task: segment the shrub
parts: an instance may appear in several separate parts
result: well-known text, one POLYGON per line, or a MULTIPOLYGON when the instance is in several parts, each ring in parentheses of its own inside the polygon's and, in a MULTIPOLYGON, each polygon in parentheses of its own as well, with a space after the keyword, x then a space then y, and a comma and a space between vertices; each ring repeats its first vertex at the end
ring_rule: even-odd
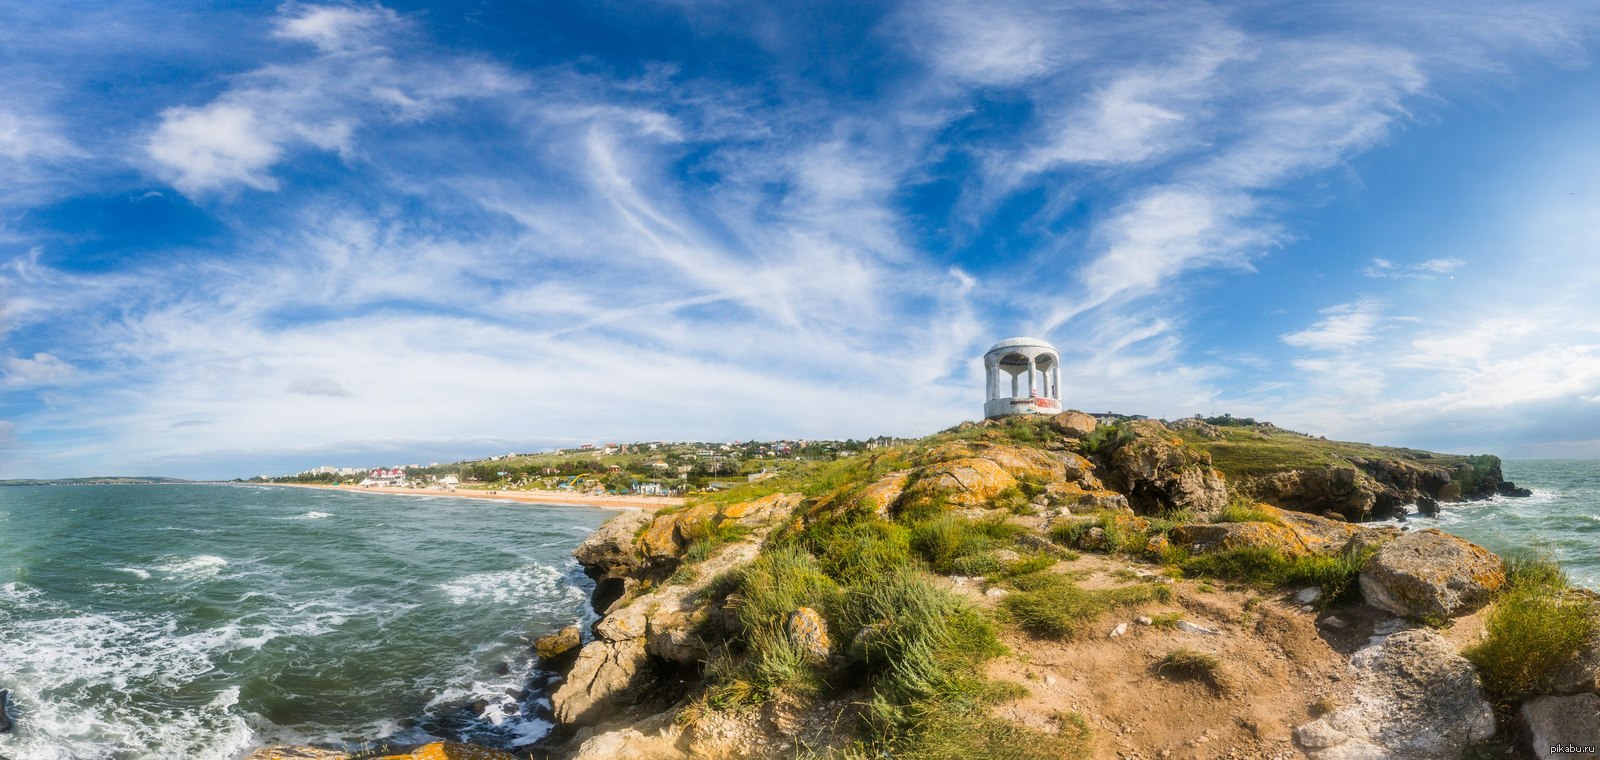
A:
POLYGON ((1270 585, 1315 585, 1324 592, 1318 603, 1324 605, 1352 597, 1357 591, 1357 582, 1362 567, 1374 552, 1374 547, 1358 552, 1345 552, 1335 555, 1314 555, 1290 557, 1271 547, 1247 547, 1238 549, 1193 556, 1175 553, 1173 559, 1185 574, 1221 578, 1270 585))
POLYGON ((1590 602, 1569 593, 1565 574, 1549 558, 1517 557, 1507 561, 1508 585, 1488 616, 1485 639, 1462 653, 1478 667, 1487 692, 1501 700, 1509 701, 1546 691, 1555 671, 1597 634, 1597 622, 1590 610, 1590 602))
POLYGON ((974 521, 952 514, 945 514, 913 525, 911 529, 911 545, 937 573, 985 574, 999 570, 998 562, 976 558, 1023 532, 1025 528, 999 520, 974 521))
POLYGON ((836 524, 815 532, 807 541, 819 556, 822 569, 829 575, 847 586, 883 577, 913 562, 910 530, 900 524, 874 519, 846 524, 836 524))
POLYGON ((782 626, 791 612, 803 606, 827 610, 835 605, 839 590, 836 583, 821 571, 814 557, 796 547, 780 547, 762 554, 740 571, 737 584, 736 622, 740 633, 752 634, 762 629, 782 626))
POLYGON ((1174 592, 1166 584, 1147 583, 1102 590, 1084 590, 1063 575, 1046 571, 1015 577, 1007 583, 1017 590, 1001 599, 1000 606, 1009 618, 1026 630, 1037 635, 1055 638, 1068 638, 1076 635, 1110 609, 1153 601, 1170 601, 1174 592))

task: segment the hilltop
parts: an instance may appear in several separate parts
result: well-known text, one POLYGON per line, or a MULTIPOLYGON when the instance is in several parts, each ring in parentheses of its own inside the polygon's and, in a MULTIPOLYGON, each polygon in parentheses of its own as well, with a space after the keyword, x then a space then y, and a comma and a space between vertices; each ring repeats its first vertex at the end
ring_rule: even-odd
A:
POLYGON ((534 755, 561 758, 814 757, 871 758, 1459 757, 1524 754, 1542 742, 1588 741, 1579 715, 1600 711, 1600 599, 1570 587, 1548 562, 1501 558, 1447 533, 1356 523, 1428 499, 1442 504, 1517 492, 1492 456, 1458 456, 1330 441, 1252 422, 1126 420, 1110 426, 1069 413, 965 424, 926 438, 802 466, 691 499, 683 508, 622 514, 587 539, 574 554, 594 582, 595 626, 571 627, 535 642, 545 666, 560 676, 536 685, 557 728, 534 755))

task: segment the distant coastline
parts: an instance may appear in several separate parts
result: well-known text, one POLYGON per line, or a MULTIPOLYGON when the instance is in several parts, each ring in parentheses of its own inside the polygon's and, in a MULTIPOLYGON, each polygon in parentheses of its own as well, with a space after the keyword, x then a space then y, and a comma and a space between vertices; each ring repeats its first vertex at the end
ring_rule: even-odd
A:
POLYGON ((574 505, 619 509, 643 509, 650 510, 683 505, 685 499, 673 497, 601 495, 545 490, 490 491, 471 489, 450 490, 435 488, 372 487, 312 484, 271 483, 258 485, 401 495, 440 496, 495 500, 537 504, 574 505))

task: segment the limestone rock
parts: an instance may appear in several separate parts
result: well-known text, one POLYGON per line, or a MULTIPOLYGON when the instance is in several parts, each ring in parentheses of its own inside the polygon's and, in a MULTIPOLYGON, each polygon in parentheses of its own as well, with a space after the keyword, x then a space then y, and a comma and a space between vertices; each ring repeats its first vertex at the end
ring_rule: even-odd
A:
POLYGON ((867 487, 857 498, 857 505, 871 510, 879 517, 887 518, 902 495, 910 478, 911 471, 905 470, 888 474, 867 487))
POLYGON ((657 732, 647 733, 630 727, 597 735, 583 742, 573 760, 679 760, 688 756, 679 744, 683 732, 681 727, 669 724, 657 732))
POLYGON ((517 760, 515 756, 503 751, 482 746, 455 742, 432 742, 405 754, 389 755, 377 758, 377 760, 517 760))
POLYGON ((1331 760, 1349 758, 1412 758, 1416 760, 1455 759, 1461 746, 1491 737, 1495 730, 1493 709, 1484 699, 1475 669, 1442 637, 1425 628, 1397 632, 1378 644, 1359 650, 1351 660, 1357 678, 1352 702, 1296 729, 1295 737, 1313 760, 1331 760))
POLYGON ((675 560, 680 557, 694 536, 706 533, 709 525, 717 516, 717 507, 711 504, 701 504, 680 511, 658 515, 640 535, 638 544, 640 553, 647 559, 656 561, 675 560))
POLYGON ((628 510, 614 517, 585 539, 572 553, 592 579, 619 578, 629 575, 642 561, 635 547, 635 537, 641 528, 651 522, 653 514, 638 510, 628 510))
MULTIPOLYGON (((1560 695, 1586 693, 1600 694, 1600 641, 1592 641, 1587 644, 1568 662, 1557 668, 1553 678, 1552 693, 1560 695)), ((1600 604, 1594 604, 1590 613, 1600 620, 1600 604)))
POLYGON ((920 499, 943 499, 946 504, 955 507, 985 507, 1004 490, 1017 486, 1017 480, 996 462, 985 458, 967 457, 928 466, 908 489, 907 495, 920 499))
POLYGON ((598 708, 614 701, 625 700, 633 696, 647 682, 645 641, 639 637, 620 641, 598 640, 585 646, 562 684, 552 697, 553 712, 558 721, 567 725, 592 723, 600 717, 598 708))
POLYGON ((825 661, 830 653, 830 644, 825 621, 817 611, 808 607, 799 607, 789 615, 786 624, 786 630, 790 639, 801 651, 809 662, 818 663, 825 661))
POLYGON ((718 517, 719 524, 725 525, 731 523, 754 529, 760 528, 788 516, 802 502, 802 495, 789 493, 776 493, 761 498, 724 507, 718 517))
POLYGON ((1520 711, 1531 732, 1531 747, 1535 757, 1558 756, 1559 748, 1572 747, 1566 752, 1577 752, 1577 747, 1600 748, 1600 697, 1591 693, 1567 696, 1544 696, 1531 699, 1524 703, 1520 711))
POLYGON ((1244 522, 1240 523, 1194 523, 1177 526, 1170 533, 1170 538, 1176 545, 1194 554, 1205 554, 1251 548, 1275 549, 1287 556, 1304 556, 1308 553, 1294 532, 1284 526, 1263 522, 1244 522))
POLYGON ((1047 484, 1044 494, 1047 505, 1066 509, 1076 513, 1088 513, 1102 510, 1131 512, 1126 497, 1116 492, 1102 489, 1087 489, 1078 483, 1057 481, 1047 484))
POLYGON ((534 641, 534 651, 540 658, 548 661, 553 660, 577 648, 581 643, 581 628, 576 623, 566 627, 555 633, 540 637, 534 641))
POLYGON ((1317 515, 1284 510, 1268 505, 1260 504, 1256 507, 1272 515, 1294 534, 1308 554, 1331 555, 1347 550, 1357 534, 1376 529, 1363 527, 1317 515))
POLYGON ((1499 558, 1483 548, 1435 529, 1407 533, 1383 545, 1363 567, 1359 580, 1362 595, 1368 604, 1404 617, 1421 620, 1441 620, 1472 613, 1487 604, 1506 579, 1503 565, 1499 558))
POLYGON ((1210 456, 1186 445, 1158 422, 1146 420, 1126 423, 1124 431, 1132 437, 1116 447, 1107 457, 1110 468, 1107 483, 1127 496, 1133 509, 1140 514, 1154 514, 1187 509, 1197 514, 1212 513, 1227 504, 1228 496, 1222 475, 1211 466, 1210 456))
POLYGON ((1051 427, 1060 433, 1070 438, 1080 439, 1092 433, 1097 428, 1097 420, 1092 416, 1079 411, 1066 411, 1052 417, 1050 421, 1051 427))

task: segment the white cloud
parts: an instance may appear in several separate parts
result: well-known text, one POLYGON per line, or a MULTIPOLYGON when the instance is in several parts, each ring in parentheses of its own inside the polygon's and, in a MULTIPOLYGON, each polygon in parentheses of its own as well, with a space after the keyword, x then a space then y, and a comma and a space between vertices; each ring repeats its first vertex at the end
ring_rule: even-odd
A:
POLYGON ((1293 346, 1321 350, 1346 350, 1356 348, 1371 342, 1374 338, 1382 317, 1380 306, 1374 301, 1364 299, 1359 301, 1339 305, 1323 309, 1324 318, 1311 328, 1281 336, 1284 343, 1293 346))
POLYGON ((265 126, 252 110, 244 106, 216 103, 200 108, 177 107, 163 112, 162 123, 147 145, 150 157, 178 172, 173 184, 186 193, 193 193, 237 182, 261 190, 276 190, 277 182, 265 173, 282 155, 281 134, 267 134, 278 130, 265 126))
POLYGON ((1404 265, 1382 258, 1376 258, 1362 271, 1365 276, 1378 279, 1435 279, 1442 275, 1450 275, 1468 263, 1464 259, 1448 257, 1428 259, 1412 265, 1404 265))
POLYGON ((275 35, 287 39, 310 42, 325 52, 346 52, 374 48, 387 34, 404 25, 403 19, 391 10, 380 6, 362 7, 310 6, 287 6, 289 13, 278 21, 275 35))
POLYGON ((0 376, 0 385, 12 388, 28 388, 57 385, 71 381, 77 373, 72 365, 50 354, 41 352, 34 354, 31 358, 9 357, 3 362, 4 374, 0 376))
POLYGON ((276 32, 279 38, 314 43, 317 53, 299 62, 266 66, 233 78, 228 88, 209 104, 168 108, 142 146, 158 172, 186 194, 194 195, 241 186, 270 191, 279 187, 270 170, 296 148, 307 147, 336 152, 348 161, 357 157, 356 132, 363 124, 413 122, 430 117, 459 100, 497 96, 519 89, 523 85, 501 67, 470 58, 431 59, 419 50, 403 65, 397 63, 388 47, 409 24, 393 11, 380 7, 286 6, 276 32))

